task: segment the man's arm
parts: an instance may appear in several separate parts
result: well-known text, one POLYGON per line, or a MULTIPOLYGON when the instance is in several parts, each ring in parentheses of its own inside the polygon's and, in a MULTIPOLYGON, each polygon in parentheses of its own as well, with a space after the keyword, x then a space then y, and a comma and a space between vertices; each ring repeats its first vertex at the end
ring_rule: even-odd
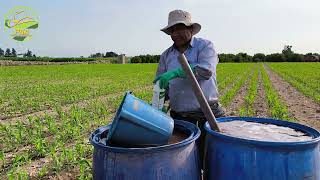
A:
POLYGON ((203 48, 199 50, 198 61, 199 63, 195 65, 194 69, 195 71, 195 75, 198 80, 206 80, 210 79, 211 76, 215 76, 216 74, 216 67, 218 63, 219 59, 212 42, 209 41, 203 48))

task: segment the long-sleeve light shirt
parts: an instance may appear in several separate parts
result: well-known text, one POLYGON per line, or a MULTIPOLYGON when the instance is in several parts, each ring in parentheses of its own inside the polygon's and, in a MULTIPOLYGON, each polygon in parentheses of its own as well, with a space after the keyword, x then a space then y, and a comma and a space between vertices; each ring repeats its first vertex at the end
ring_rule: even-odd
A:
MULTIPOLYGON (((197 79, 200 86, 208 102, 216 101, 218 97, 218 93, 216 77, 216 67, 219 60, 213 44, 211 41, 200 38, 192 37, 190 45, 184 53, 189 63, 190 64, 195 66, 197 79)), ((171 109, 177 112, 200 111, 200 106, 198 102, 192 89, 191 84, 187 79, 177 78, 173 79, 169 82, 169 90, 168 94, 170 102, 171 109)), ((176 69, 181 67, 179 62, 178 57, 180 53, 174 46, 171 46, 161 54, 156 75, 156 77, 168 71, 176 69)))

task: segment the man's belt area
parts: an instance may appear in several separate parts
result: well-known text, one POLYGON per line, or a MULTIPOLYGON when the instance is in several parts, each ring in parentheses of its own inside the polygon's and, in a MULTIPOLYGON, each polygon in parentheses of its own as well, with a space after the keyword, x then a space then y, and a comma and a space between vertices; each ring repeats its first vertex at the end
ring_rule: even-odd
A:
MULTIPOLYGON (((171 117, 175 119, 188 120, 206 120, 206 119, 202 111, 201 110, 193 111, 182 112, 178 112, 171 110, 170 113, 171 117)), ((222 108, 219 103, 215 101, 216 102, 209 102, 209 105, 216 118, 221 117, 223 117, 225 114, 224 110, 222 108)))

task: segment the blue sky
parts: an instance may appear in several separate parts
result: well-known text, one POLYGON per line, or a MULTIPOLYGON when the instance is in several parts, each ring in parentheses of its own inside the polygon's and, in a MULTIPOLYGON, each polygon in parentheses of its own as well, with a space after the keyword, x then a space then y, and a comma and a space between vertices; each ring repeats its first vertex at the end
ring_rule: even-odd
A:
POLYGON ((87 56, 91 53, 111 51, 118 53, 124 53, 130 56, 142 54, 160 54, 172 44, 170 37, 159 30, 167 24, 167 17, 170 10, 181 9, 191 12, 194 21, 203 25, 200 33, 196 35, 213 41, 219 53, 232 53, 245 52, 252 55, 259 52, 264 53, 270 53, 281 52, 285 44, 293 45, 293 51, 300 53, 315 52, 320 53, 320 0, 280 0, 222 0, 169 0, 157 1, 137 0, 133 1, 123 0, 112 1, 108 0, 56 0, 52 1, 38 0, 2 0, 0 7, 0 48, 15 47, 19 53, 28 49, 41 56, 70 57, 87 56), (27 6, 33 8, 38 14, 40 19, 39 28, 33 33, 33 39, 27 42, 17 43, 9 38, 9 33, 4 30, 3 16, 14 6, 27 6))

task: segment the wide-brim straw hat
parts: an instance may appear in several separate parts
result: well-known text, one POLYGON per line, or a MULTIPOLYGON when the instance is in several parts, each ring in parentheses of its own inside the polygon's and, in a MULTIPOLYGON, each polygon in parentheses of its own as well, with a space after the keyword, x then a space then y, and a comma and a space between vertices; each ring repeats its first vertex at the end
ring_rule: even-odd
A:
POLYGON ((192 22, 191 14, 188 12, 181 10, 174 10, 169 13, 168 21, 168 25, 160 30, 164 32, 169 35, 170 35, 170 33, 169 28, 177 24, 183 24, 187 26, 192 26, 193 29, 192 32, 193 35, 197 34, 200 30, 201 29, 201 25, 197 23, 192 22))

